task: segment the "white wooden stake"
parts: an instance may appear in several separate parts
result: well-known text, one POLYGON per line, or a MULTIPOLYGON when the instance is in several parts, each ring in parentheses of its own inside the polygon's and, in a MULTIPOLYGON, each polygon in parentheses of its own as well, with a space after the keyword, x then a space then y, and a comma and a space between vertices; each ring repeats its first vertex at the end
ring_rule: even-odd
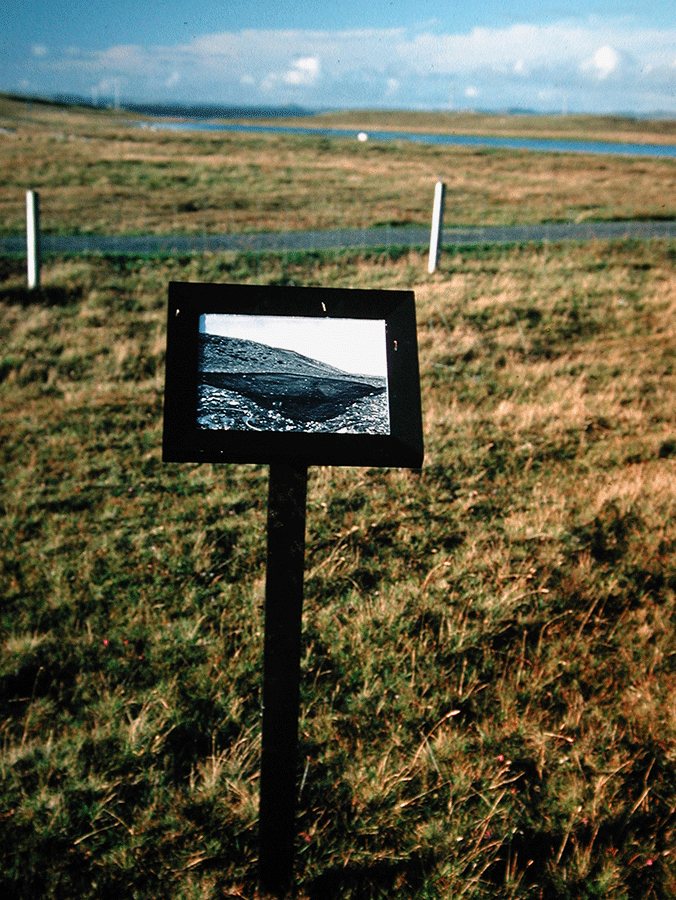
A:
POLYGON ((32 290, 40 287, 40 268, 41 264, 40 243, 39 202, 39 194, 34 191, 28 191, 26 197, 27 233, 26 232, 27 248, 28 288, 32 290))
POLYGON ((428 270, 430 274, 434 272, 438 264, 440 250, 444 207, 445 185, 440 181, 436 183, 435 189, 429 257, 428 270))

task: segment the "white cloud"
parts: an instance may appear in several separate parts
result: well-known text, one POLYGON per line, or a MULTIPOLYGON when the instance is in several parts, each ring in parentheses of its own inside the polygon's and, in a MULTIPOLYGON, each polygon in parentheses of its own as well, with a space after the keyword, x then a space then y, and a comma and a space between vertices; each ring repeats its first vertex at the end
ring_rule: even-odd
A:
POLYGON ((399 92, 401 84, 399 79, 393 77, 389 77, 386 82, 385 96, 389 98, 395 96, 399 92))
POLYGON ((101 59, 108 65, 117 69, 129 71, 140 67, 146 55, 144 51, 141 47, 134 45, 113 46, 101 54, 101 59))
POLYGON ((261 89, 272 99, 288 100, 299 89, 311 89, 321 77, 321 67, 319 58, 315 56, 302 56, 294 60, 281 71, 274 72, 266 74, 260 81, 261 89), (289 88, 293 90, 290 94, 289 88))
POLYGON ((282 76, 282 80, 288 85, 301 86, 308 86, 313 84, 318 80, 320 73, 320 61, 315 57, 302 57, 294 61, 290 69, 282 76))
POLYGON ((604 80, 617 71, 621 63, 621 56, 614 48, 608 45, 604 45, 596 50, 591 59, 586 60, 582 63, 581 70, 587 72, 591 72, 600 80, 604 80))
POLYGON ((33 57, 39 58, 43 58, 48 55, 48 51, 47 47, 43 44, 34 44, 31 48, 31 53, 33 57))
POLYGON ((31 79, 39 67, 55 91, 63 89, 56 76, 73 91, 79 77, 82 91, 99 79, 124 78, 125 95, 138 99, 157 98, 210 102, 301 102, 306 105, 375 106, 385 99, 413 108, 447 107, 451 96, 503 107, 561 108, 564 102, 570 110, 676 111, 676 94, 673 81, 676 29, 643 29, 626 19, 609 20, 565 20, 544 25, 524 23, 502 28, 475 28, 465 33, 434 33, 434 22, 410 31, 401 28, 330 31, 252 29, 201 35, 188 43, 172 46, 113 46, 100 53, 73 50, 57 59, 54 51, 35 54, 31 79))

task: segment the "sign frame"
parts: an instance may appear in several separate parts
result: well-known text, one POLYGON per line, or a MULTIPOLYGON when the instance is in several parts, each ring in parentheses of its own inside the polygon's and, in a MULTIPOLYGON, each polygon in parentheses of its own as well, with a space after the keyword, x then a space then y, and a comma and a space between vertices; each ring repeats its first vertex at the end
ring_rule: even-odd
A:
POLYGON ((168 291, 167 334, 163 444, 164 462, 188 462, 374 466, 420 468, 424 456, 414 293, 410 291, 350 289, 182 282, 170 282, 168 291), (200 376, 200 320, 210 314, 225 316, 276 317, 370 320, 385 321, 385 330, 389 434, 322 431, 233 430, 198 425, 198 393, 200 376))

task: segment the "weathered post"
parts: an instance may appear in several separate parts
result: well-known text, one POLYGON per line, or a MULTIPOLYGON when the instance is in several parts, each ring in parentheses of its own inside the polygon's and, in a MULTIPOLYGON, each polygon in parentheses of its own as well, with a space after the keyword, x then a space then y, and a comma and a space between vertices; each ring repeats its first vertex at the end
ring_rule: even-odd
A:
POLYGON ((268 534, 263 675, 263 706, 259 825, 259 876, 261 888, 276 897, 283 897, 292 885, 293 871, 296 799, 297 789, 297 759, 304 558, 307 482, 307 466, 277 463, 269 465, 268 534))
POLYGON ((438 264, 440 250, 443 221, 445 186, 443 182, 437 181, 435 188, 429 257, 428 272, 431 274, 435 271, 438 264))
POLYGON ((28 288, 32 290, 40 287, 40 269, 41 263, 40 240, 39 205, 39 196, 37 192, 31 190, 26 193, 26 206, 27 228, 26 238, 27 242, 27 262, 28 288))

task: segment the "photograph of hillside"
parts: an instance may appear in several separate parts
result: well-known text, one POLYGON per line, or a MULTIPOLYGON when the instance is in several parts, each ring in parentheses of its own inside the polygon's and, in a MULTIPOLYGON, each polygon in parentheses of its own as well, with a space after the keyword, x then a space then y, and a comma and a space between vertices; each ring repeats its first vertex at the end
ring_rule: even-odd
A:
POLYGON ((389 434, 389 414, 386 377, 349 372, 294 351, 251 340, 202 332, 199 337, 198 426, 207 429, 389 434))

